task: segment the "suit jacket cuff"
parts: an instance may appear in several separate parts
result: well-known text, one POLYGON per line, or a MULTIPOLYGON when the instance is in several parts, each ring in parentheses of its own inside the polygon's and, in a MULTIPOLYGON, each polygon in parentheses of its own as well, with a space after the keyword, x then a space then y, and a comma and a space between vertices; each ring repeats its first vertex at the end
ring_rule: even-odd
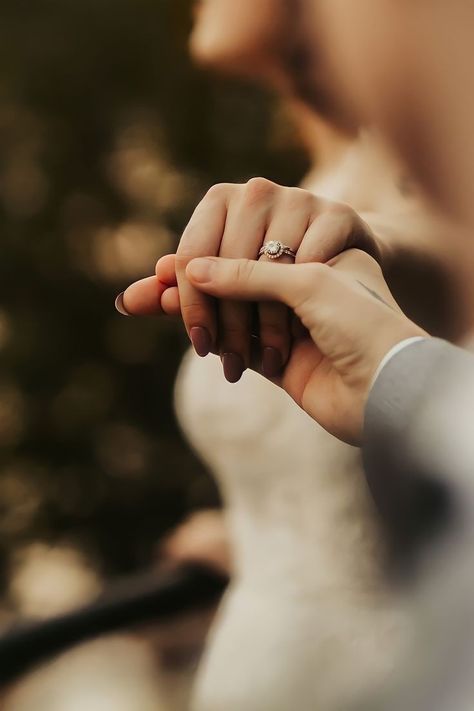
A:
POLYGON ((402 349, 389 360, 379 374, 370 392, 365 412, 363 456, 367 482, 387 535, 393 563, 404 570, 413 563, 420 546, 445 526, 450 516, 450 483, 440 472, 433 471, 413 441, 413 434, 419 420, 439 395, 437 386, 444 373, 451 372, 450 364, 462 351, 439 339, 430 338, 416 341, 402 349))

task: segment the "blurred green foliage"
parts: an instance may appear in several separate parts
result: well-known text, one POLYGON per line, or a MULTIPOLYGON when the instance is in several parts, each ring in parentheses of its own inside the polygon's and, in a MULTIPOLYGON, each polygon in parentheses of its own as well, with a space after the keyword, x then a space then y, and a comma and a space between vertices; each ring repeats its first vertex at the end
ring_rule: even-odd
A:
POLYGON ((189 2, 174 0, 3 0, 0 10, 0 232, 2 248, 0 266, 0 552, 4 565, 17 547, 30 540, 69 540, 83 548, 108 575, 147 564, 161 534, 192 508, 216 501, 212 484, 183 441, 173 418, 172 385, 186 341, 178 324, 169 321, 124 319, 113 311, 114 295, 133 279, 152 273, 156 258, 174 246, 192 208, 208 186, 219 181, 239 181, 258 174, 289 184, 299 180, 305 160, 277 125, 275 101, 259 89, 207 76, 191 67, 186 46, 190 23, 189 2))

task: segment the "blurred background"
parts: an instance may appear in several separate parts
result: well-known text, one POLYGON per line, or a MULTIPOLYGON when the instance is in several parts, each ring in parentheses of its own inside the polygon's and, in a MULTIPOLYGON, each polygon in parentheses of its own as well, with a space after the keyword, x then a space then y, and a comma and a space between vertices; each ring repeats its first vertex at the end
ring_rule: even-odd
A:
MULTIPOLYGON (((58 611, 68 585, 71 592, 68 605, 81 601, 118 576, 150 566, 158 559, 160 538, 194 509, 218 505, 216 488, 181 438, 173 415, 172 396, 175 373, 188 342, 179 324, 169 320, 123 318, 114 311, 114 297, 133 280, 152 273, 157 259, 174 248, 195 204, 211 184, 262 175, 283 184, 296 184, 308 166, 294 129, 276 100, 259 88, 214 76, 193 68, 186 49, 193 11, 189 0, 3 0, 0 9, 0 209, 1 213, 0 308, 0 588, 5 621, 19 614, 39 616, 58 611)), ((77 709, 94 709, 93 697, 77 709)), ((30 709, 24 699, 10 708, 30 709)), ((136 702, 123 708, 142 709, 136 702)), ((35 710, 43 709, 37 697, 35 710)))

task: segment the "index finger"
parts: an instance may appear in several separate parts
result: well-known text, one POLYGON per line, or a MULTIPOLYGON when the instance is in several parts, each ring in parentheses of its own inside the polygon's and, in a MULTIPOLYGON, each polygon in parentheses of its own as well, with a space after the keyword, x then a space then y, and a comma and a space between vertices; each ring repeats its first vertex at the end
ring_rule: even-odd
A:
POLYGON ((217 324, 215 314, 214 299, 198 290, 188 279, 186 275, 186 268, 189 262, 196 257, 215 256, 219 253, 219 249, 226 223, 228 201, 232 190, 234 186, 230 184, 220 184, 212 187, 198 205, 193 214, 182 236, 176 255, 175 262, 176 274, 180 298, 182 318, 189 337, 199 355, 204 355, 212 350, 216 352, 217 342, 217 324))

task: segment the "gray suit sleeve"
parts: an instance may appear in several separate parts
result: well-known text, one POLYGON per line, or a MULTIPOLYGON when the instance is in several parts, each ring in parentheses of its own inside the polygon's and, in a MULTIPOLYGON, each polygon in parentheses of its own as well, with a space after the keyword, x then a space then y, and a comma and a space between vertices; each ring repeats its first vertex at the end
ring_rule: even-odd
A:
POLYGON ((365 415, 363 455, 367 481, 387 534, 392 554, 392 562, 404 569, 414 563, 422 547, 436 536, 445 534, 456 522, 458 503, 469 500, 474 490, 474 452, 469 424, 472 399, 474 395, 474 357, 463 350, 438 339, 426 339, 407 346, 390 360, 379 375, 369 395, 365 415))

